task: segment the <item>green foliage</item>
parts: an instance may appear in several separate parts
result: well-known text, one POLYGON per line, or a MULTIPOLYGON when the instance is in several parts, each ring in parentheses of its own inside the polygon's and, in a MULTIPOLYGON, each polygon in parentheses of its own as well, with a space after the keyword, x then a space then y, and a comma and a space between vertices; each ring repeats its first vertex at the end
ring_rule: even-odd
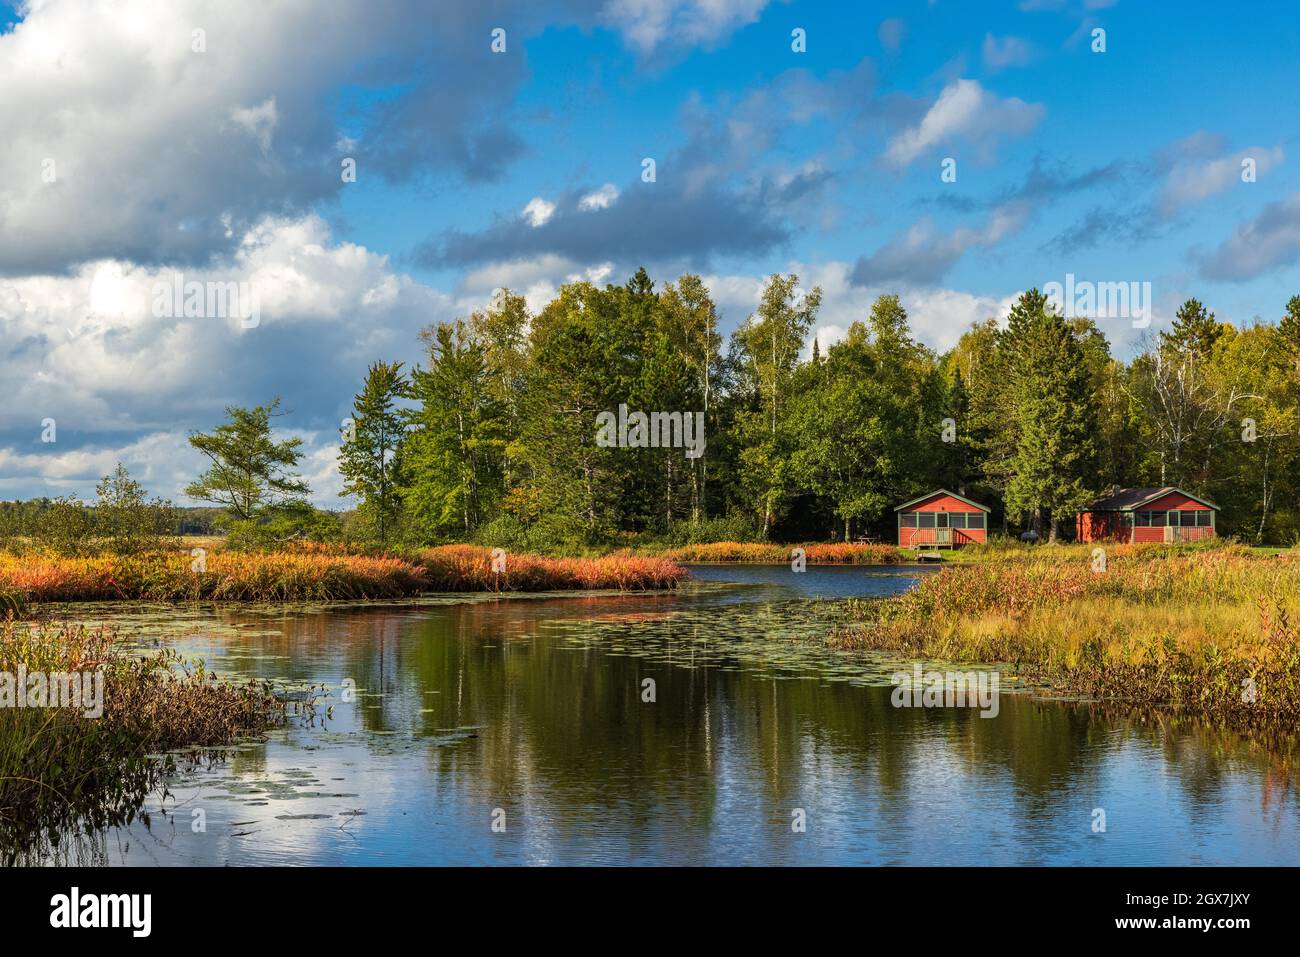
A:
POLYGON ((1011 410, 1019 424, 1017 444, 1010 462, 1010 477, 1006 490, 1006 513, 1015 520, 1032 520, 1041 534, 1046 524, 1049 540, 1056 541, 1062 520, 1068 521, 1095 496, 1097 485, 1096 453, 1097 403, 1082 349, 1063 317, 1050 309, 1041 293, 1032 289, 1022 295, 1016 307, 1019 322, 1008 327, 1006 345, 1011 357, 1009 362, 1011 410))
POLYGON ((376 538, 381 545, 386 544, 401 515, 402 447, 406 424, 397 403, 411 393, 400 363, 375 362, 370 368, 362 392, 354 397, 354 414, 341 446, 339 468, 345 481, 339 495, 358 495, 361 500, 360 510, 373 526, 376 538))
POLYGON ((247 409, 233 406, 226 408, 228 420, 209 433, 191 433, 189 443, 211 461, 211 467, 186 488, 186 496, 226 506, 233 519, 247 521, 261 517, 266 510, 297 501, 309 494, 309 487, 294 472, 302 457, 302 440, 297 438, 274 441, 269 420, 279 414, 280 398, 268 404, 247 409))
POLYGON ((143 485, 132 478, 120 462, 111 474, 103 477, 97 488, 97 501, 94 508, 95 533, 103 547, 114 554, 130 555, 159 550, 174 544, 170 537, 177 523, 176 511, 171 503, 158 498, 149 501, 143 485))

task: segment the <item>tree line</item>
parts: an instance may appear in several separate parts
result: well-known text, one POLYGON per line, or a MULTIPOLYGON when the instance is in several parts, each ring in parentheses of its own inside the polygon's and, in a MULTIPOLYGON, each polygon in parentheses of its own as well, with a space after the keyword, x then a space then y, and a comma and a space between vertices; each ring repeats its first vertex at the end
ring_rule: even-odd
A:
POLYGON ((1300 297, 1291 298, 1280 321, 1235 328, 1193 298, 1182 304, 1170 329, 1148 338, 1132 361, 1117 359, 1096 320, 1064 317, 1037 288, 1022 294, 1006 316, 976 324, 948 351, 939 353, 916 340, 898 296, 880 296, 835 346, 805 349, 822 303, 820 289, 803 290, 796 275, 771 275, 755 310, 724 343, 711 296, 700 277, 688 274, 657 289, 644 268, 623 285, 568 284, 534 316, 521 296, 503 289, 486 309, 424 330, 425 360, 407 375, 399 364, 376 362, 357 396, 340 466, 367 525, 379 539, 475 539, 500 545, 610 544, 633 536, 669 540, 846 538, 893 533, 893 505, 942 486, 989 503, 1005 530, 1032 528, 1048 539, 1072 535, 1075 512, 1112 486, 1180 486, 1221 506, 1220 529, 1256 542, 1292 542, 1300 528, 1296 464, 1300 448, 1300 297), (707 442, 697 456, 675 448, 601 444, 595 423, 619 408, 702 413, 707 442))
MULTIPOLYGON (((274 437, 281 402, 227 410, 227 422, 189 439, 209 464, 184 493, 221 510, 217 525, 235 545, 266 546, 302 538, 399 546, 465 540, 520 549, 557 549, 650 541, 846 539, 894 534, 894 505, 942 486, 993 507, 992 531, 1033 529, 1046 539, 1072 536, 1075 512, 1113 486, 1179 486, 1219 505, 1219 530, 1253 542, 1293 544, 1300 529, 1300 296, 1291 298, 1278 322, 1233 326, 1193 298, 1182 304, 1170 329, 1148 337, 1132 360, 1117 359, 1096 320, 1063 316, 1037 288, 1023 293, 1006 315, 975 324, 945 353, 917 341, 898 296, 881 295, 825 353, 811 336, 821 307, 820 289, 802 289, 797 275, 769 276, 755 310, 724 342, 715 305, 701 277, 687 274, 658 288, 643 268, 623 285, 571 282, 534 315, 521 295, 503 289, 479 312, 422 330, 423 360, 412 368, 382 360, 371 365, 339 437, 343 494, 356 497, 355 511, 314 509, 300 473, 301 439, 274 437), (682 412, 698 416, 700 435, 689 450, 644 439, 644 422, 619 421, 620 441, 608 442, 615 414, 656 424, 682 412)), ((169 502, 149 501, 121 466, 101 487, 98 509, 120 548, 130 550, 177 521, 169 502)), ((34 514, 32 537, 96 538, 92 514, 69 499, 40 506, 17 502, 0 509, 0 535, 11 534, 34 514)))

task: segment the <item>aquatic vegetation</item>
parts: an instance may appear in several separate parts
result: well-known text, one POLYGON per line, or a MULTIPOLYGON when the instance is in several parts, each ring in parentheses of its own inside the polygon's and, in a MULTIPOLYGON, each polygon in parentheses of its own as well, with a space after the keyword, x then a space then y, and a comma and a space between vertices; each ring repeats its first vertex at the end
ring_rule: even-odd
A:
POLYGON ((835 630, 828 643, 842 648, 873 648, 940 660, 1008 663, 1018 676, 1057 692, 1162 704, 1253 723, 1300 717, 1300 554, 1264 556, 1240 546, 1222 545, 1212 548, 1173 548, 1166 546, 1111 546, 1100 556, 1090 546, 991 553, 983 562, 946 568, 906 594, 881 601, 849 603, 855 623, 835 630))
POLYGON ((688 545, 669 549, 659 553, 663 557, 677 562, 698 563, 721 562, 767 564, 788 564, 791 560, 795 548, 802 549, 807 564, 857 564, 868 565, 901 563, 905 557, 894 545, 857 543, 811 543, 799 545, 753 542, 717 542, 688 545))
POLYGON ((162 601, 201 600, 229 601, 340 600, 367 598, 394 598, 417 594, 427 586, 420 567, 392 557, 310 553, 298 550, 272 553, 250 553, 216 550, 195 558, 184 552, 163 552, 137 556, 101 556, 74 558, 56 556, 0 554, 0 602, 6 594, 21 602, 47 602, 127 599, 162 601))
POLYGON ((131 821, 143 799, 175 761, 158 755, 173 749, 222 745, 240 737, 255 736, 283 721, 285 708, 264 684, 236 685, 218 680, 200 665, 188 666, 171 650, 150 657, 131 654, 119 647, 114 631, 79 626, 19 623, 10 618, 0 624, 0 676, 8 677, 5 706, 0 708, 0 860, 44 830, 76 825, 89 829, 131 821), (32 684, 12 680, 17 676, 81 675, 86 686, 97 685, 93 708, 89 697, 79 697, 76 706, 32 701, 32 684), (19 707, 14 692, 25 695, 19 707))
POLYGON ((426 575, 429 589, 441 591, 541 591, 579 589, 612 589, 636 591, 674 588, 687 577, 687 571, 675 561, 665 557, 644 557, 622 552, 596 558, 548 558, 534 555, 499 552, 494 565, 492 549, 467 545, 448 545, 419 552, 417 559, 426 575))

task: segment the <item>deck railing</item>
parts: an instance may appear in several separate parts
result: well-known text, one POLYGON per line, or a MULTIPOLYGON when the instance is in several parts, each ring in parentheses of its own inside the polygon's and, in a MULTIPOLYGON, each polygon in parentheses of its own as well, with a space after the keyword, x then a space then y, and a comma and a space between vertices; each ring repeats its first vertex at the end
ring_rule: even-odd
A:
POLYGON ((1214 529, 1210 526, 1165 526, 1164 542, 1194 541, 1205 540, 1214 537, 1214 529))
POLYGON ((959 546, 972 543, 976 540, 967 534, 965 530, 953 528, 917 528, 912 530, 912 536, 910 542, 912 546, 930 545, 935 546, 959 546))

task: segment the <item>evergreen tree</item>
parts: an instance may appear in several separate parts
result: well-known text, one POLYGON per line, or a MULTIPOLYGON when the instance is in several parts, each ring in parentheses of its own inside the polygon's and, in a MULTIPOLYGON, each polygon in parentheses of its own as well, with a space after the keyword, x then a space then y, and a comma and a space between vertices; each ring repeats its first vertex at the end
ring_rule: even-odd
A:
POLYGON ((1012 365, 1014 410, 1018 425, 1018 439, 1012 459, 1006 493, 1006 511, 1015 520, 1031 519, 1040 535, 1047 524, 1049 541, 1056 541, 1063 521, 1070 521, 1095 495, 1097 411, 1084 353, 1064 319, 1048 307, 1038 290, 1031 290, 1020 297, 1012 365))
POLYGON ((410 393, 401 363, 375 362, 369 369, 362 391, 355 396, 351 426, 345 433, 339 456, 339 469, 345 481, 340 495, 358 495, 361 500, 361 511, 373 522, 380 544, 385 545, 400 514, 400 449, 405 430, 403 415, 396 404, 410 393))
POLYGON ((508 414, 487 358, 488 348, 472 334, 470 324, 462 320, 435 325, 424 337, 428 346, 427 368, 413 369, 409 394, 419 405, 407 415, 408 435, 401 449, 401 467, 407 478, 401 493, 423 539, 454 533, 468 537, 495 514, 504 493, 504 467, 508 414))
POLYGON ((188 497, 224 505, 235 520, 247 522, 264 516, 269 510, 303 500, 310 492, 309 486, 295 472, 302 457, 302 439, 294 438, 277 442, 273 439, 270 422, 278 414, 280 400, 277 396, 271 403, 249 409, 233 406, 225 408, 228 420, 210 433, 191 433, 189 443, 210 460, 211 466, 184 490, 188 497))

